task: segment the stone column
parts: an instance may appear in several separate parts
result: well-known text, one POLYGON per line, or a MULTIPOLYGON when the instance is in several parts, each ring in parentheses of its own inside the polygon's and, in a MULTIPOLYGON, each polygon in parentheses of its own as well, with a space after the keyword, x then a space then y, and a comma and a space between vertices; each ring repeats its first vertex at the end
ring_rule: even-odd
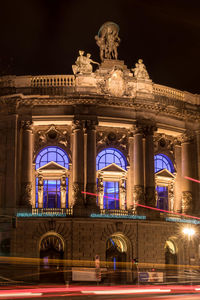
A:
POLYGON ((134 152, 133 147, 134 149, 133 143, 134 145, 134 139, 132 133, 131 134, 130 132, 128 141, 129 141, 128 153, 130 160, 130 166, 127 166, 127 184, 126 188, 127 192, 127 208, 128 210, 132 210, 133 208, 133 197, 134 179, 134 152))
POLYGON ((174 203, 174 211, 180 213, 182 210, 182 186, 181 188, 182 182, 182 160, 181 155, 182 157, 181 150, 181 141, 180 143, 179 139, 176 139, 174 143, 175 143, 175 148, 174 152, 176 164, 176 176, 174 186, 174 196, 175 200, 174 203))
POLYGON ((182 189, 182 212, 184 213, 188 213, 192 212, 193 207, 192 198, 192 181, 184 177, 193 177, 192 172, 192 151, 191 147, 192 137, 189 133, 190 132, 186 132, 182 137, 181 149, 182 154, 181 159, 182 157, 182 179, 181 183, 182 189))
POLYGON ((22 151, 22 187, 21 200, 20 202, 21 206, 29 208, 33 207, 32 206, 32 165, 33 145, 33 141, 32 122, 30 121, 22 121, 22 124, 21 122, 23 132, 22 137, 22 146, 23 144, 22 151))
POLYGON ((87 152, 86 159, 87 163, 85 164, 87 165, 86 170, 86 190, 88 194, 86 196, 86 202, 87 208, 93 209, 97 209, 96 195, 97 191, 96 178, 96 130, 97 120, 87 120, 85 124, 85 132, 87 137, 87 141, 86 152, 87 152), (90 194, 88 193, 95 194, 95 196, 90 194))
POLYGON ((144 171, 143 152, 143 128, 138 126, 135 130, 134 133, 134 152, 133 156, 134 160, 133 164, 135 165, 133 166, 134 172, 134 179, 133 198, 133 210, 136 211, 140 211, 138 206, 137 208, 137 204, 144 204, 144 171))
POLYGON ((84 197, 82 193, 83 190, 84 192, 84 137, 83 124, 82 120, 76 119, 74 120, 73 129, 73 141, 72 158, 73 178, 73 182, 74 210, 78 209, 78 210, 84 207, 84 197))
POLYGON ((155 177, 154 158, 154 143, 153 138, 154 132, 156 129, 156 127, 151 125, 147 125, 145 128, 145 191, 146 205, 148 206, 155 207, 156 203, 155 194, 155 177))
MULTIPOLYGON (((197 178, 200 182, 200 131, 199 129, 196 133, 196 146, 197 150, 196 148, 197 154, 197 176, 198 176, 197 178)), ((200 199, 200 184, 197 183, 197 199, 200 199)), ((200 204, 198 200, 198 204, 196 206, 197 211, 200 212, 200 204)))

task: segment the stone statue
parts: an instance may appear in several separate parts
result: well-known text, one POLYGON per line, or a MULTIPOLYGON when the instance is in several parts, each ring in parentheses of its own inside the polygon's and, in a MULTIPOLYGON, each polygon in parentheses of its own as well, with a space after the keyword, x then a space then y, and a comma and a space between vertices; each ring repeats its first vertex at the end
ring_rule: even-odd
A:
POLYGON ((105 59, 116 59, 118 58, 117 47, 118 47, 120 42, 120 38, 118 37, 119 27, 118 25, 112 22, 105 22, 101 27, 98 33, 99 34, 95 36, 96 42, 100 49, 100 57, 102 61, 105 59))
POLYGON ((84 55, 84 51, 80 50, 79 51, 79 55, 75 63, 75 65, 72 65, 72 69, 74 74, 76 75, 77 73, 84 74, 91 74, 92 72, 92 63, 95 64, 99 65, 100 64, 96 62, 91 59, 91 54, 88 53, 85 57, 84 55))
POLYGON ((135 64, 135 68, 131 69, 134 73, 134 77, 138 79, 149 79, 149 75, 144 64, 143 65, 143 61, 144 60, 140 59, 139 58, 138 63, 135 64))

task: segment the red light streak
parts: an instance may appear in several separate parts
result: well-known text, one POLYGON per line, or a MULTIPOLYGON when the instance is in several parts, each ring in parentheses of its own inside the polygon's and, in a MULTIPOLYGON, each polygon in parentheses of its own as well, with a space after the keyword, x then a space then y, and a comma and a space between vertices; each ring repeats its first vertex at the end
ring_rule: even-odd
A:
MULTIPOLYGON (((140 204, 135 203, 137 204, 136 205, 141 207, 153 210, 162 212, 175 215, 181 216, 194 219, 200 220, 200 217, 197 217, 189 215, 176 212, 160 209, 153 207, 148 206, 140 204)), ((85 194, 94 196, 98 196, 98 194, 86 192, 82 191, 82 194, 85 194)), ((119 199, 107 196, 103 196, 106 198, 112 199, 115 200, 119 200, 119 199)))
POLYGON ((190 177, 184 176, 184 178, 195 182, 200 183, 200 181, 196 179, 190 177))

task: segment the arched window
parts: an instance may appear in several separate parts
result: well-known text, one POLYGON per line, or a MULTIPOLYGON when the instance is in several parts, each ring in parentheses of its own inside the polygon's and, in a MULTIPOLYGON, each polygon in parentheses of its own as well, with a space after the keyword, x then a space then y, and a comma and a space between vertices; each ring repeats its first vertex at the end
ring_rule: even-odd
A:
POLYGON ((52 161, 53 161, 64 167, 68 169, 69 161, 69 159, 65 151, 62 149, 56 146, 51 146, 45 148, 40 151, 36 158, 36 170, 41 167, 52 161))
POLYGON ((158 154, 156 155, 155 155, 154 159, 155 167, 155 171, 156 173, 161 170, 164 169, 166 169, 172 173, 174 172, 174 169, 173 164, 168 156, 164 154, 158 154))
POLYGON ((96 162, 96 166, 97 170, 99 170, 113 163, 114 163, 124 169, 126 169, 127 164, 126 159, 122 153, 118 150, 113 148, 109 148, 102 150, 97 156, 96 162))
POLYGON ((36 165, 36 199, 35 208, 43 208, 47 209, 51 208, 64 208, 68 207, 68 181, 67 170, 69 166, 69 159, 67 153, 62 149, 56 146, 50 146, 41 150, 37 156, 35 161, 36 165))
POLYGON ((114 148, 106 148, 100 152, 97 156, 96 161, 96 169, 100 171, 98 178, 98 188, 101 192, 101 197, 98 198, 99 205, 101 209, 125 209, 126 204, 125 203, 126 194, 125 187, 125 178, 127 162, 125 156, 118 150, 114 148), (108 167, 111 165, 111 168, 108 167))
MULTIPOLYGON (((155 170, 156 176, 156 180, 157 186, 156 184, 157 198, 157 208, 159 208, 165 210, 169 210, 169 185, 172 179, 173 174, 167 174, 168 180, 166 180, 166 173, 164 177, 162 177, 161 170, 166 169, 171 173, 174 173, 174 167, 172 162, 168 156, 164 154, 158 154, 154 156, 155 170)), ((171 210, 173 208, 171 207, 170 207, 171 210)))

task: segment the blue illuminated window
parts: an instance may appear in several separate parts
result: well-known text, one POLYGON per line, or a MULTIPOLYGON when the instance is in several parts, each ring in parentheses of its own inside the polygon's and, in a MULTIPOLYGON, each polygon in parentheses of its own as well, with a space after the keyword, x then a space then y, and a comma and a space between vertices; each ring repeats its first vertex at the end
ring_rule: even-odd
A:
POLYGON ((68 156, 64 150, 56 146, 49 146, 51 147, 47 147, 41 150, 37 156, 36 161, 36 170, 41 167, 52 161, 53 161, 64 167, 68 169, 69 164, 69 160, 68 156))
POLYGON ((103 150, 97 155, 96 162, 96 169, 99 170, 113 163, 114 163, 124 169, 126 169, 127 164, 126 159, 122 153, 118 150, 113 148, 108 148, 103 150))
MULTIPOLYGON (((69 165, 69 160, 68 156, 64 150, 56 146, 50 146, 45 148, 40 151, 36 158, 36 170, 41 167, 52 161, 57 163, 62 166, 68 169, 69 165)), ((51 180, 44 179, 43 182, 43 208, 61 208, 61 181, 58 179, 51 178, 51 180)), ((36 178, 36 196, 35 207, 38 208, 38 178, 36 178)), ((66 178, 66 207, 68 207, 68 178, 66 178)))
POLYGON ((104 187, 104 209, 119 209, 119 182, 104 181, 103 183, 104 187))
POLYGON ((172 173, 174 172, 174 168, 173 164, 169 158, 169 157, 163 154, 159 154, 155 155, 154 159, 155 167, 155 171, 156 173, 161 170, 164 169, 166 169, 172 173))
POLYGON ((43 185, 43 208, 60 208, 60 180, 44 180, 43 185))
POLYGON ((168 187, 166 186, 157 186, 156 189, 158 197, 157 204, 157 208, 165 210, 168 210, 168 187))

